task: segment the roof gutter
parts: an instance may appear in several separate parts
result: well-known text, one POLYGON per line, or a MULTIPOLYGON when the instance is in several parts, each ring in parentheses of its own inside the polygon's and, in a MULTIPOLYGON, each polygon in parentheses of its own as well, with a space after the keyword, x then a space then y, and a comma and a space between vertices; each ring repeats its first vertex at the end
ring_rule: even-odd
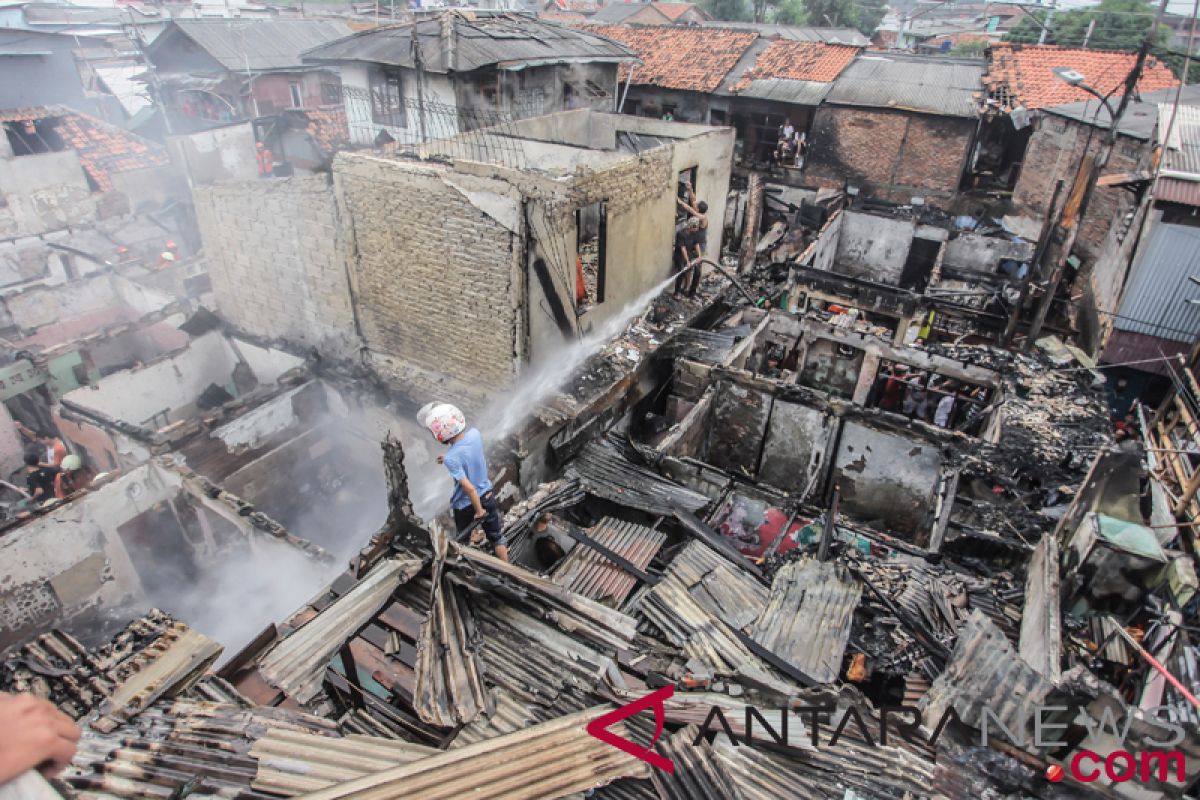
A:
POLYGON ((534 59, 505 61, 497 62, 496 67, 503 70, 514 71, 522 70, 527 68, 565 64, 602 63, 614 63, 618 64, 628 62, 640 63, 640 60, 632 56, 563 56, 534 59))

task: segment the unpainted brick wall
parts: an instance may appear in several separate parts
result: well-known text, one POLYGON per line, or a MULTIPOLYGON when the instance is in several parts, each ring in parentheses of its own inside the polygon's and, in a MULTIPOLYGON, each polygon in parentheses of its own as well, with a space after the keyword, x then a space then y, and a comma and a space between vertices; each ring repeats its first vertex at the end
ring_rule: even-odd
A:
POLYGON ((339 190, 348 218, 353 220, 356 253, 352 259, 358 311, 365 343, 371 351, 431 374, 440 374, 477 389, 499 389, 509 384, 516 368, 517 315, 514 288, 518 246, 516 235, 469 201, 463 193, 445 181, 439 168, 343 153, 335 164, 339 190))
MULTIPOLYGON (((1090 126, 1052 114, 1042 114, 1037 121, 1037 129, 1030 140, 1013 195, 1013 201, 1016 213, 1039 221, 1044 220, 1052 198, 1056 182, 1062 178, 1064 184, 1059 200, 1059 208, 1070 193, 1076 171, 1084 156, 1090 126)), ((1118 187, 1097 187, 1092 194, 1084 221, 1076 240, 1076 249, 1090 259, 1098 256, 1113 220, 1132 206, 1128 193, 1118 187)), ((1103 174, 1135 171, 1140 163, 1149 157, 1150 144, 1129 137, 1119 136, 1103 174)), ((1105 131, 1096 128, 1090 144, 1091 152, 1098 153, 1102 145, 1105 131)))
POLYGON ((805 176, 822 185, 835 186, 846 184, 859 187, 864 196, 904 198, 927 193, 951 194, 957 191, 976 124, 974 120, 897 111, 823 106, 817 110, 812 127, 810 151, 805 167, 805 176))
POLYGON ((332 185, 325 175, 220 183, 194 187, 193 196, 217 304, 222 315, 237 328, 266 338, 319 347, 335 352, 348 352, 354 347, 354 320, 346 268, 345 247, 332 185))

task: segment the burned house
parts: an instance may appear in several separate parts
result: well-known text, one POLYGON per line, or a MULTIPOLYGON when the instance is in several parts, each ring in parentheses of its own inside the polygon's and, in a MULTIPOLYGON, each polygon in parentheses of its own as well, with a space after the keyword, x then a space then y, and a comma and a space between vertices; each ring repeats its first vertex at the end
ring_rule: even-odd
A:
POLYGON ((336 569, 328 553, 296 537, 245 502, 169 460, 155 460, 120 474, 100 478, 87 493, 23 519, 7 521, 0 543, 6 570, 0 601, 4 647, 51 626, 64 627, 92 644, 99 644, 149 607, 159 606, 187 616, 231 644, 249 641, 266 623, 316 590, 336 569), (260 572, 269 565, 292 572, 295 584, 271 587, 269 573, 260 572), (254 620, 245 614, 244 600, 255 598, 266 607, 254 620))
POLYGON ((982 62, 968 60, 870 53, 860 56, 834 80, 814 118, 810 133, 810 151, 804 170, 806 180, 821 186, 834 186, 866 196, 903 203, 919 200, 948 209, 963 180, 979 119, 982 62))
POLYGON ((618 65, 634 60, 630 52, 620 45, 597 35, 514 14, 467 14, 451 11, 430 19, 364 31, 306 52, 305 63, 339 68, 343 87, 342 101, 353 145, 387 142, 415 143, 452 136, 511 118, 525 118, 583 107, 606 112, 616 108, 618 65))
MULTIPOLYGON (((552 360, 570 341, 600 331, 630 303, 669 279, 682 181, 714 209, 724 206, 733 145, 729 131, 578 110, 506 124, 410 148, 397 145, 376 154, 342 152, 334 162, 332 174, 247 182, 219 182, 193 188, 219 310, 236 327, 261 337, 314 346, 333 356, 365 352, 372 367, 409 393, 453 392, 476 403, 492 391, 508 388, 526 367, 552 360), (464 318, 474 326, 469 344, 460 333, 464 318), (444 302, 449 290, 459 299, 457 307, 444 302)), ((708 228, 708 253, 719 254, 723 231, 715 224, 708 228)))
POLYGON ((819 230, 806 229, 800 216, 777 211, 773 232, 765 241, 767 252, 790 268, 793 279, 783 300, 792 309, 825 309, 822 313, 851 314, 851 321, 863 320, 883 330, 897 344, 958 338, 963 335, 999 339, 1011 321, 1013 306, 1029 273, 1035 249, 1033 243, 993 226, 966 230, 936 209, 898 208, 866 201, 826 213, 819 230))
POLYGON ((204 130, 255 117, 272 115, 286 109, 312 109, 341 104, 337 72, 302 62, 302 52, 349 35, 354 32, 342 22, 334 20, 232 20, 176 19, 145 48, 153 73, 148 79, 160 111, 167 116, 167 132, 180 133, 204 130))

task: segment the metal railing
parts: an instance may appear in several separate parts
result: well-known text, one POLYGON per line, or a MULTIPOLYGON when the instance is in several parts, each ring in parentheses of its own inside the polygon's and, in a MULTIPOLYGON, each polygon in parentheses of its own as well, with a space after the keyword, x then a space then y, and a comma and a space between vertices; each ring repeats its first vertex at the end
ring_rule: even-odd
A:
POLYGON ((419 158, 456 158, 497 164, 514 168, 524 168, 526 164, 525 148, 511 115, 491 108, 453 105, 425 98, 389 97, 380 92, 354 87, 343 87, 341 91, 350 143, 358 147, 370 147, 385 154, 419 158))

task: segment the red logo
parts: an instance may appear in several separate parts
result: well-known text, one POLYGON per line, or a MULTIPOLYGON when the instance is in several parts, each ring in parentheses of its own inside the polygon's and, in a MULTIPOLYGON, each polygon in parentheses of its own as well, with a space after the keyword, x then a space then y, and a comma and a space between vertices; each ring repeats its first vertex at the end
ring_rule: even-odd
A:
POLYGON ((586 730, 588 734, 635 757, 671 774, 675 771, 673 762, 651 749, 661 736, 665 722, 665 701, 673 696, 674 686, 668 685, 642 698, 618 708, 588 723, 586 730), (649 748, 645 748, 608 730, 609 727, 648 708, 653 706, 655 717, 655 732, 649 748))

